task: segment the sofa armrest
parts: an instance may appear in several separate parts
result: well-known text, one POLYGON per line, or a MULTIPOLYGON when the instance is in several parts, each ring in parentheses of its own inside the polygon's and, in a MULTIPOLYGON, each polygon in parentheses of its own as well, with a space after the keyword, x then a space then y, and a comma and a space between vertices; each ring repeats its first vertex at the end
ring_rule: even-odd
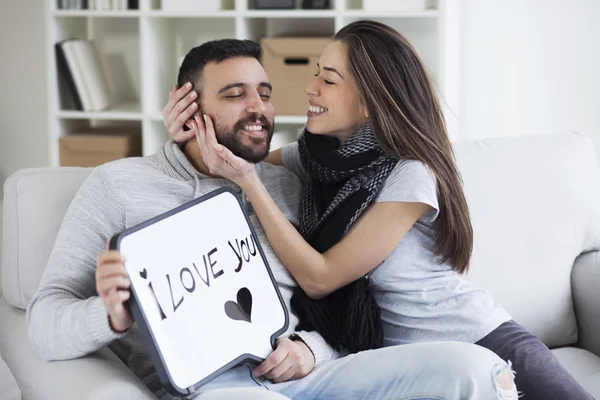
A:
POLYGON ((600 260, 600 251, 593 251, 582 254, 576 258, 571 275, 571 280, 574 305, 578 329, 578 341, 577 345, 600 356, 600 260))
POLYGON ((110 349, 105 348, 94 354, 74 360, 48 362, 41 359, 29 344, 24 311, 11 306, 4 299, 0 297, 0 351, 5 361, 10 368, 25 399, 95 400, 124 399, 147 400, 157 400, 151 392, 118 358, 110 349))
POLYGON ((148 400, 156 400, 156 398, 140 380, 108 349, 103 349, 97 353, 77 360, 48 362, 46 370, 52 369, 51 373, 43 374, 43 387, 46 394, 37 392, 32 398, 46 398, 47 393, 52 393, 53 399, 76 400, 82 399, 93 400, 109 400, 121 398, 125 399, 148 400))

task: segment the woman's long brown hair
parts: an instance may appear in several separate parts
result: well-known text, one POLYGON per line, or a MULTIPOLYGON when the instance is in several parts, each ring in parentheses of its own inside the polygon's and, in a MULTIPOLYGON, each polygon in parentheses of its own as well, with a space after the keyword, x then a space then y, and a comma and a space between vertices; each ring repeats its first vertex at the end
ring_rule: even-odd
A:
POLYGON ((425 67, 411 44, 396 30, 384 24, 372 21, 357 21, 342 28, 332 39, 345 44, 348 52, 348 66, 357 86, 362 104, 366 106, 374 132, 383 150, 395 158, 422 161, 436 176, 439 208, 439 215, 435 222, 436 236, 434 252, 441 258, 441 262, 448 263, 459 273, 465 272, 468 268, 473 246, 473 230, 459 172, 456 166, 452 147, 449 139, 440 105, 425 67))

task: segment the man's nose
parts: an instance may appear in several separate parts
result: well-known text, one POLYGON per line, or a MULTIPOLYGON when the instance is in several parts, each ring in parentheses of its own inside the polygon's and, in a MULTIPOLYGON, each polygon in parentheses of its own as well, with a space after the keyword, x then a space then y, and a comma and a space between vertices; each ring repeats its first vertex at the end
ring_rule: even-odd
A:
POLYGON ((255 95, 248 97, 247 107, 247 111, 253 113, 258 113, 262 114, 266 111, 266 106, 260 94, 256 93, 255 95))

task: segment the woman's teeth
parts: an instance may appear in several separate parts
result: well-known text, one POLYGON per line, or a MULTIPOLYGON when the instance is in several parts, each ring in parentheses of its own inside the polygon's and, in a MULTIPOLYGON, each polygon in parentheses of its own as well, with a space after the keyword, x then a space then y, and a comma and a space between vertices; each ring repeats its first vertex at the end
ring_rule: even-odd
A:
POLYGON ((244 130, 249 131, 261 131, 263 129, 262 125, 249 125, 244 127, 244 130))
POLYGON ((310 106, 308 108, 310 112, 317 113, 322 113, 326 111, 327 111, 327 109, 319 106, 308 105, 310 106))

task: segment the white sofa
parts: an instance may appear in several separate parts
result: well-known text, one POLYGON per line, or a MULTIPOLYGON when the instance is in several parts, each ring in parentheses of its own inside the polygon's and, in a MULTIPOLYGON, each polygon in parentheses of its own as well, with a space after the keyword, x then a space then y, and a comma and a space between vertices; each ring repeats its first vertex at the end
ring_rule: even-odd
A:
MULTIPOLYGON (((475 247, 469 275, 471 280, 487 288, 515 319, 541 338, 554 352, 580 383, 600 400, 600 192, 600 173, 590 140, 576 133, 562 135, 519 137, 455 143, 455 150, 470 207, 475 233, 475 247)), ((3 258, 2 266, 4 298, 0 299, 0 351, 11 370, 25 399, 106 399, 114 397, 133 399, 151 399, 151 395, 110 350, 106 349, 84 359, 62 362, 43 363, 32 350, 27 339, 24 309, 36 289, 63 215, 76 191, 89 172, 85 169, 46 169, 24 170, 10 177, 5 184, 3 258)))

